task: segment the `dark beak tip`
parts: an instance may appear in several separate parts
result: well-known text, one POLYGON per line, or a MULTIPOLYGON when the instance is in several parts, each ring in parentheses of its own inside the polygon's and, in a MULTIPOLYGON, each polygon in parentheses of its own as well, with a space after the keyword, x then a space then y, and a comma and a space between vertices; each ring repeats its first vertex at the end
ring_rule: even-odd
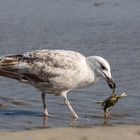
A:
POLYGON ((109 83, 109 86, 112 90, 113 88, 113 84, 111 83, 109 83))
POLYGON ((114 82, 110 82, 109 85, 110 88, 114 90, 116 88, 116 84, 114 82))

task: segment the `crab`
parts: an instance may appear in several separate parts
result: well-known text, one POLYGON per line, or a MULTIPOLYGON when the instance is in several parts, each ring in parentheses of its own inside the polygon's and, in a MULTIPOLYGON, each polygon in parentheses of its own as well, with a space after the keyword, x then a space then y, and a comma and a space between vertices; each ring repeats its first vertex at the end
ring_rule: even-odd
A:
POLYGON ((125 96, 127 96, 127 95, 125 92, 120 95, 117 95, 114 93, 103 101, 102 106, 104 110, 104 117, 107 118, 108 117, 110 113, 109 112, 109 107, 113 106, 117 103, 119 99, 125 96))

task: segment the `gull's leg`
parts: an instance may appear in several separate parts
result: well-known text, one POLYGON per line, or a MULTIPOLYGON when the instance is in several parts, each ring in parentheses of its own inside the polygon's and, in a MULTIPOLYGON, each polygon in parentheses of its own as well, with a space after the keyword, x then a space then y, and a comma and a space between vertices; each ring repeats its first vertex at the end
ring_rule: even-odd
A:
POLYGON ((72 117, 78 119, 78 117, 76 113, 72 107, 69 101, 67 100, 69 99, 65 99, 65 103, 68 108, 72 114, 74 116, 72 117))
POLYGON ((45 101, 45 93, 44 92, 41 94, 43 106, 44 111, 43 112, 44 116, 48 116, 48 112, 45 101))
POLYGON ((63 96, 65 99, 65 101, 64 101, 67 107, 70 111, 72 114, 73 118, 78 119, 78 116, 72 107, 70 103, 67 98, 67 92, 64 92, 60 95, 63 96))

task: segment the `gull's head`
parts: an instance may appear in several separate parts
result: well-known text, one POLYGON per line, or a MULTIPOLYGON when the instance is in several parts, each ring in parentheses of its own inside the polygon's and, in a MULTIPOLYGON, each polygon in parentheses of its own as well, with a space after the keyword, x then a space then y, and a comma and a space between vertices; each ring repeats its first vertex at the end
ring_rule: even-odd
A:
POLYGON ((116 87, 115 83, 112 78, 110 65, 109 64, 105 59, 99 56, 90 56, 89 55, 88 60, 90 60, 90 65, 91 63, 92 68, 97 74, 99 77, 103 77, 107 82, 109 86, 113 91, 114 92, 116 87))

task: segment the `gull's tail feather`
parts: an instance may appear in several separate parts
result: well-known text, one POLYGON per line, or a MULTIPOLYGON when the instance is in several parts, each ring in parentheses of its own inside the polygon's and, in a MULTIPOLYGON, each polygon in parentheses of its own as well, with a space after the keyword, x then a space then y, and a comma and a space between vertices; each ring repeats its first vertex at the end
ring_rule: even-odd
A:
POLYGON ((20 80, 20 76, 18 74, 11 72, 3 70, 0 69, 0 76, 2 76, 15 79, 20 80))
POLYGON ((3 65, 12 64, 10 65, 14 64, 16 64, 14 63, 20 60, 18 59, 20 59, 24 56, 22 55, 7 55, 5 56, 1 56, 0 59, 0 66, 3 65))
POLYGON ((21 66, 21 65, 23 62, 21 61, 23 57, 22 55, 6 55, 8 56, 4 56, 0 57, 0 76, 2 76, 15 79, 20 80, 22 79, 18 72, 20 70, 21 66))
POLYGON ((15 72, 13 71, 17 71, 19 63, 19 61, 22 57, 22 55, 6 55, 8 56, 4 56, 0 57, 0 69, 15 72))

